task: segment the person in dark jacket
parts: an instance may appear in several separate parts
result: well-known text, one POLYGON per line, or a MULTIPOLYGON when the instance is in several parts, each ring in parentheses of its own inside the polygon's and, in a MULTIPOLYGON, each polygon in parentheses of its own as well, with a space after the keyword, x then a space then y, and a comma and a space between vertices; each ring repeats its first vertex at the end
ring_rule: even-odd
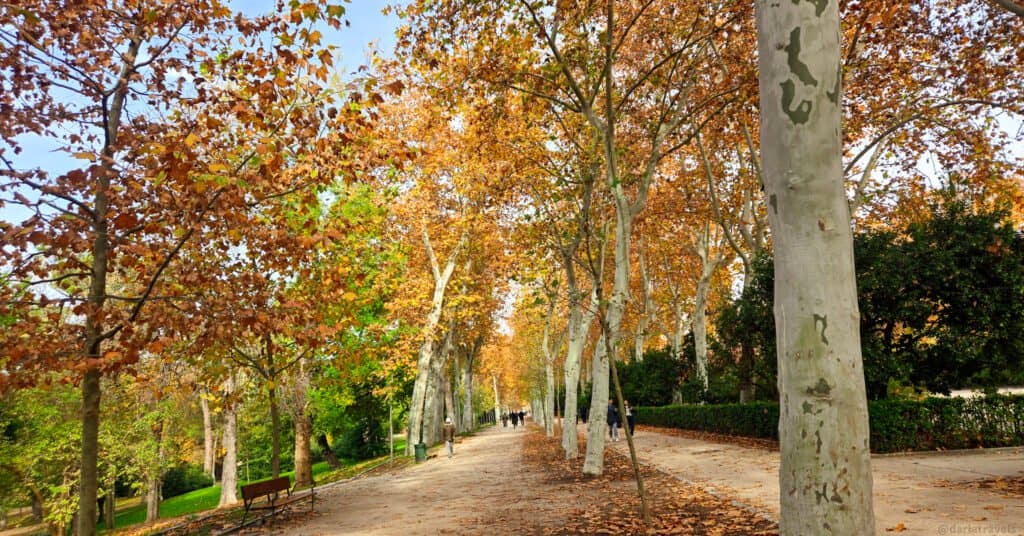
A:
POLYGON ((618 410, 615 406, 613 400, 609 399, 607 414, 607 419, 611 441, 616 442, 619 440, 619 426, 621 422, 618 410))
POLYGON ((443 437, 446 444, 448 458, 452 458, 454 454, 453 448, 456 432, 456 428, 452 421, 451 417, 447 417, 443 429, 443 437))

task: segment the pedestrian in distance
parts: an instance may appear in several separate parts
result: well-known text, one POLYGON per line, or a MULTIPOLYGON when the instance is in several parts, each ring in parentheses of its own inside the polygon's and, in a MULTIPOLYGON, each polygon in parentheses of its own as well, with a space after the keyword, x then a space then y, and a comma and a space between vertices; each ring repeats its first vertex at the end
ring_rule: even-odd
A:
POLYGON ((502 413, 501 418, 503 428, 507 428, 509 419, 509 417, 508 413, 502 413))
POLYGON ((510 414, 512 425, 514 430, 516 429, 519 423, 518 413, 514 411, 510 414))
POLYGON ((456 432, 456 428, 452 421, 451 417, 446 417, 445 423, 443 427, 443 435, 447 450, 447 455, 449 459, 453 457, 454 453, 454 441, 456 432))
POLYGON ((519 417, 520 424, 525 428, 525 421, 526 415, 525 411, 521 410, 520 410, 518 415, 519 417))
POLYGON ((635 424, 634 417, 632 409, 628 400, 624 400, 624 404, 626 416, 626 421, 628 428, 630 437, 634 435, 635 424))
POLYGON ((619 440, 619 427, 621 420, 617 409, 614 404, 613 400, 609 399, 607 414, 607 420, 611 441, 616 442, 619 440))

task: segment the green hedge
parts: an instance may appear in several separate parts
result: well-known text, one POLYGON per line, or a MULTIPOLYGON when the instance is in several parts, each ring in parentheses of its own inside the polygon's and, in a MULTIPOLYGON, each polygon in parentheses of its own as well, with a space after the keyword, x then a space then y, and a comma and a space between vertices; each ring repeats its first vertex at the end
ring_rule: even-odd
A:
MULTIPOLYGON (((878 453, 920 450, 941 450, 1024 445, 1024 396, 993 396, 969 398, 929 398, 921 401, 901 400, 882 400, 869 403, 872 451, 878 453)), ((635 408, 636 423, 778 440, 778 403, 758 402, 748 404, 692 405, 635 408)))

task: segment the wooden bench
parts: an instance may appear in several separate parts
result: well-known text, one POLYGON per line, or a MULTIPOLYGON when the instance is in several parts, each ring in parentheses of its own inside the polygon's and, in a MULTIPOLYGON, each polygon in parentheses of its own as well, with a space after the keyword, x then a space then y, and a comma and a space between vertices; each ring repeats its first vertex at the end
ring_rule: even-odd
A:
POLYGON ((276 515, 279 509, 296 502, 304 500, 308 497, 310 501, 310 511, 314 510, 315 490, 311 486, 308 493, 293 493, 288 476, 277 478, 249 484, 241 487, 241 491, 245 509, 240 527, 245 525, 246 518, 251 510, 270 510, 270 516, 276 515), (262 502, 256 503, 260 498, 267 498, 262 502), (280 492, 285 492, 284 496, 280 492))

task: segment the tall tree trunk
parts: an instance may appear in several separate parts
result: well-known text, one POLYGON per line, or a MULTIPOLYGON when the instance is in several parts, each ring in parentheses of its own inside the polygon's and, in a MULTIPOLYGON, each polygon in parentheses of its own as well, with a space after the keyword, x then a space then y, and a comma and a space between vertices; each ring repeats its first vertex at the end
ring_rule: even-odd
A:
POLYGON ((116 472, 111 472, 108 483, 108 489, 104 503, 104 527, 109 530, 113 530, 116 525, 116 472))
POLYGON ((587 430, 587 445, 582 473, 589 475, 601 475, 603 471, 605 436, 607 429, 606 413, 609 396, 609 367, 607 354, 605 350, 606 345, 601 343, 600 338, 606 336, 602 330, 598 343, 594 345, 591 367, 592 372, 591 397, 587 430))
POLYGON ((684 309, 684 303, 682 299, 676 299, 673 303, 673 322, 672 331, 670 335, 670 348, 673 355, 676 359, 682 359, 682 349, 684 342, 686 330, 688 326, 688 319, 684 309))
MULTIPOLYGON (((568 323, 568 341, 566 357, 564 367, 564 376, 565 396, 563 406, 562 444, 566 459, 575 459, 579 455, 576 423, 578 412, 577 408, 581 367, 581 358, 586 341, 594 315, 593 307, 584 311, 580 299, 580 293, 578 288, 574 289, 570 286, 570 307, 568 323)), ((591 292, 591 306, 595 298, 591 292)))
POLYGON ((162 478, 165 454, 163 434, 163 420, 161 417, 154 427, 153 432, 157 447, 157 456, 155 465, 149 468, 146 484, 146 494, 145 498, 146 508, 146 523, 154 522, 159 519, 159 505, 161 497, 162 478))
MULTIPOLYGON (((98 480, 98 454, 99 450, 98 439, 101 389, 100 384, 101 373, 98 368, 88 368, 84 375, 81 387, 83 400, 82 411, 82 457, 77 528, 78 534, 85 535, 95 535, 98 480)), ((95 329, 95 341, 89 354, 92 359, 98 359, 100 355, 99 350, 98 329, 95 329)), ((104 257, 103 265, 105 270, 106 261, 104 257)))
POLYGON ((111 245, 108 232, 111 181, 117 174, 115 153, 123 108, 128 92, 128 83, 137 55, 142 43, 143 27, 138 23, 130 37, 116 85, 112 88, 111 95, 104 119, 105 132, 99 173, 95 188, 93 212, 93 231, 91 277, 88 299, 89 313, 85 315, 85 342, 83 355, 86 366, 81 385, 83 401, 82 408, 82 440, 77 531, 80 536, 91 536, 96 533, 97 517, 98 465, 99 447, 98 443, 101 388, 100 382, 101 372, 97 364, 102 357, 101 347, 104 336, 102 314, 107 294, 108 261, 111 245))
POLYGON ((447 380, 444 372, 453 347, 454 329, 449 329, 446 333, 440 349, 430 360, 429 376, 424 404, 423 431, 423 441, 430 446, 440 441, 442 426, 444 418, 445 388, 447 380))
POLYGON ((295 430, 294 461, 295 479, 295 486, 301 488, 313 486, 311 445, 312 421, 308 412, 308 405, 307 392, 309 388, 309 364, 307 359, 303 357, 299 361, 294 384, 293 399, 295 430))
POLYGON ((272 442, 271 465, 272 478, 280 477, 281 429, 280 409, 277 398, 277 370, 274 363, 275 356, 272 338, 268 332, 263 337, 263 355, 270 371, 266 373, 265 379, 269 386, 267 390, 268 402, 271 418, 271 438, 272 442))
POLYGON ((745 340, 741 342, 741 352, 738 365, 739 399, 740 403, 746 403, 754 400, 756 393, 755 385, 753 380, 754 360, 754 350, 749 341, 745 340))
POLYGON ((494 401, 495 399, 494 408, 495 424, 500 423, 501 411, 501 406, 500 395, 498 387, 497 380, 496 376, 492 375, 492 383, 494 394, 494 401))
POLYGON ((224 393, 228 400, 224 405, 223 416, 223 439, 225 454, 222 463, 221 492, 218 507, 224 507, 238 502, 236 488, 238 484, 237 471, 237 411, 234 400, 235 381, 233 377, 229 377, 224 384, 224 393))
POLYGON ((474 420, 473 395, 473 366, 483 344, 484 336, 480 335, 475 339, 471 349, 464 362, 464 367, 462 371, 463 377, 462 383, 463 387, 463 397, 462 413, 463 431, 471 431, 476 428, 476 424, 474 420))
POLYGON ((443 271, 441 270, 424 224, 422 231, 422 239, 430 261, 434 285, 430 310, 422 330, 423 342, 420 348, 417 363, 417 372, 409 411, 408 434, 406 453, 412 456, 416 444, 424 442, 423 429, 426 397, 431 371, 431 360, 434 355, 434 335, 442 314, 445 292, 449 281, 454 270, 459 252, 467 239, 465 234, 449 257, 443 271))
POLYGON ((708 388, 707 353, 707 347, 706 304, 710 281, 701 278, 698 282, 695 300, 695 308, 693 320, 693 328, 695 348, 695 361, 697 374, 701 382, 702 391, 706 392, 708 388))
POLYGON ((268 402, 271 415, 271 435, 272 443, 271 468, 272 478, 278 478, 280 475, 280 453, 281 447, 280 443, 281 427, 280 410, 276 394, 277 385, 271 385, 267 392, 268 394, 268 402))
POLYGON ((711 238, 710 223, 705 223, 703 229, 698 233, 696 243, 696 252, 701 262, 701 270, 696 289, 695 308, 693 319, 693 331, 695 339, 695 360, 698 374, 702 383, 703 393, 707 391, 708 387, 707 354, 707 322, 706 317, 707 297, 714 274, 723 261, 723 257, 717 251, 713 256, 711 249, 711 238))
POLYGON ((159 509, 161 480, 157 471, 151 472, 146 482, 146 492, 145 496, 146 512, 146 523, 156 522, 159 518, 159 509))
POLYGON ((645 250, 642 242, 638 244, 638 256, 641 280, 641 301, 642 309, 638 322, 634 336, 634 359, 637 361, 642 361, 646 344, 649 334, 649 328, 652 323, 652 319, 654 316, 653 287, 653 282, 648 271, 646 261, 645 250))
POLYGON ((554 353, 551 348, 550 334, 551 326, 553 319, 556 295, 549 295, 548 300, 549 304, 544 326, 542 344, 543 348, 545 372, 545 384, 543 406, 543 423, 547 437, 554 437, 554 401, 555 397, 554 358, 554 353))
POLYGON ((321 449, 329 466, 332 470, 339 469, 343 466, 340 461, 334 453, 325 434, 319 434, 315 437, 321 449))
POLYGON ((200 401, 203 417, 204 450, 203 465, 204 472, 212 478, 215 478, 215 450, 214 446, 215 436, 212 421, 212 417, 207 397, 209 392, 204 388, 200 396, 200 401))
POLYGON ((829 534, 875 534, 866 396, 861 354, 851 226, 842 173, 840 28, 838 2, 779 2, 759 0, 757 6, 762 131, 761 140, 771 229, 775 252, 775 317, 778 349, 780 402, 780 533, 784 535, 829 534))

